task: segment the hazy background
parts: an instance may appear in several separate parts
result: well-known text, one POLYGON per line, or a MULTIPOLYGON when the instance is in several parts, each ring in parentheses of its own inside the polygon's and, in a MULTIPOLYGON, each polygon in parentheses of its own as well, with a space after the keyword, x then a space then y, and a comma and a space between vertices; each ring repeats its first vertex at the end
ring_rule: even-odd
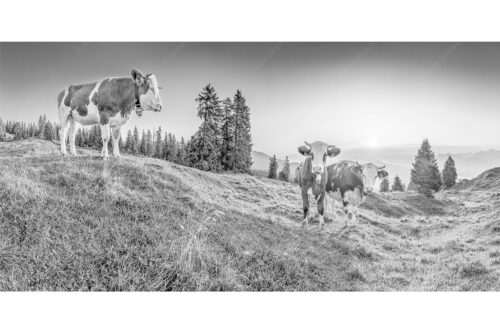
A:
MULTIPOLYGON (((403 173, 404 180, 417 148, 424 137, 428 137, 437 154, 452 153, 463 159, 472 159, 481 169, 487 163, 500 164, 496 152, 500 145, 499 125, 500 121, 500 43, 110 43, 0 43, 0 116, 5 120, 36 121, 40 114, 46 114, 50 120, 57 120, 57 94, 70 84, 90 82, 109 76, 129 76, 132 68, 157 75, 165 108, 162 113, 145 113, 141 119, 134 114, 122 133, 137 125, 140 129, 158 127, 188 139, 198 128, 200 121, 196 116, 196 97, 206 83, 211 83, 221 98, 232 97, 237 89, 241 89, 251 109, 252 130, 254 150, 283 157, 289 154, 297 162, 296 147, 304 141, 322 140, 344 149, 340 158, 375 160, 391 165, 392 172, 403 173), (482 151, 482 161, 473 155, 482 151)), ((460 177, 472 177, 477 170, 456 162, 460 177)))

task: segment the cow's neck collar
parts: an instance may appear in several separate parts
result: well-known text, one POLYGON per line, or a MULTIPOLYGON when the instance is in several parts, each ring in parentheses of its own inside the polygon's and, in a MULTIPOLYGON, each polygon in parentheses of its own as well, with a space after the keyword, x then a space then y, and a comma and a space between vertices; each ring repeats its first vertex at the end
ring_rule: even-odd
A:
POLYGON ((140 102, 139 94, 139 90, 138 87, 136 87, 135 92, 135 103, 136 109, 142 109, 140 102))

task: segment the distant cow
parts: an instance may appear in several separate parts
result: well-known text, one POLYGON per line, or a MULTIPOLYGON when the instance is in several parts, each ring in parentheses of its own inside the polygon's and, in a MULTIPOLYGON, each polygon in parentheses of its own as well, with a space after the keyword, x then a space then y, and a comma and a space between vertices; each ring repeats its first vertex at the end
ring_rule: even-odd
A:
POLYGON ((384 170, 385 166, 379 167, 372 163, 369 163, 361 165, 357 162, 349 161, 341 161, 327 167, 328 179, 326 185, 326 193, 333 199, 337 201, 342 202, 344 210, 347 216, 346 223, 350 218, 356 222, 358 206, 363 203, 367 194, 373 192, 375 182, 377 178, 383 178, 388 176, 388 173, 384 170))
POLYGON ((310 188, 317 203, 317 208, 319 216, 319 220, 320 228, 322 228, 324 223, 324 218, 323 220, 325 189, 327 180, 326 163, 327 157, 335 157, 340 153, 340 149, 332 145, 317 141, 311 144, 305 142, 306 146, 302 146, 298 147, 298 152, 307 157, 300 169, 298 175, 298 182, 301 188, 303 203, 303 209, 304 217, 303 226, 307 226, 310 220, 309 211, 309 201, 308 194, 310 188))
POLYGON ((144 75, 134 68, 131 78, 108 78, 92 83, 71 85, 58 95, 58 105, 60 125, 61 154, 67 155, 66 146, 66 138, 69 131, 70 154, 76 155, 75 145, 76 123, 84 125, 91 125, 100 124, 103 144, 102 155, 104 159, 109 158, 108 145, 110 135, 113 140, 113 154, 116 158, 120 156, 118 144, 121 126, 129 119, 132 111, 152 110, 157 112, 163 109, 157 80, 154 74, 144 75))

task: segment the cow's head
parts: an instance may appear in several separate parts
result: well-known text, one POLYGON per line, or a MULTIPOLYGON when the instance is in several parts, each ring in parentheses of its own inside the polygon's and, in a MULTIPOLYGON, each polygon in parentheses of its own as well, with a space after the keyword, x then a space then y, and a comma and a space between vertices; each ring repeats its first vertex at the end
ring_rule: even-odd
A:
POLYGON ((333 145, 329 145, 323 142, 317 141, 311 144, 305 142, 306 145, 298 147, 298 151, 303 155, 308 157, 311 161, 312 172, 315 177, 316 182, 321 182, 321 176, 325 171, 326 165, 326 161, 327 157, 334 157, 338 155, 341 150, 333 145))
POLYGON ((364 190, 368 193, 373 193, 375 183, 377 178, 383 179, 388 176, 388 172, 384 170, 385 166, 378 166, 372 163, 369 163, 361 165, 357 161, 356 164, 353 168, 352 166, 352 171, 362 178, 364 190))
POLYGON ((157 80, 154 74, 143 75, 139 70, 133 69, 131 74, 134 81, 136 85, 137 90, 137 94, 141 108, 146 111, 153 111, 157 112, 162 111, 163 107, 159 91, 162 88, 158 86, 157 80))

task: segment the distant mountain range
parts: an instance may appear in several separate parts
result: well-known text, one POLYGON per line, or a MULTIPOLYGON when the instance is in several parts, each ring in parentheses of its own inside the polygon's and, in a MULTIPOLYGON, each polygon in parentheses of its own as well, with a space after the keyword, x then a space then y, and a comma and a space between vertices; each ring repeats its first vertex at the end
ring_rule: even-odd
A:
MULTIPOLYGON (((350 149, 346 149, 337 157, 333 159, 329 159, 328 164, 331 164, 341 160, 353 160, 362 163, 372 162, 378 165, 385 165, 386 169, 389 173, 391 182, 395 175, 399 175, 407 185, 410 178, 410 172, 414 158, 418 150, 419 146, 404 146, 402 147, 387 147, 375 149, 364 148, 350 149)), ((484 171, 494 167, 500 166, 500 150, 473 150, 478 148, 471 147, 449 146, 438 146, 434 148, 440 169, 444 166, 445 161, 450 154, 455 161, 459 178, 471 178, 475 177, 484 171)), ((270 156, 262 152, 252 151, 252 157, 254 163, 252 169, 266 171, 268 170, 270 156)), ((290 161, 292 175, 296 167, 306 158, 301 155, 296 153, 288 156, 290 161)), ((284 160, 283 158, 278 158, 279 170, 282 168, 284 160)))

